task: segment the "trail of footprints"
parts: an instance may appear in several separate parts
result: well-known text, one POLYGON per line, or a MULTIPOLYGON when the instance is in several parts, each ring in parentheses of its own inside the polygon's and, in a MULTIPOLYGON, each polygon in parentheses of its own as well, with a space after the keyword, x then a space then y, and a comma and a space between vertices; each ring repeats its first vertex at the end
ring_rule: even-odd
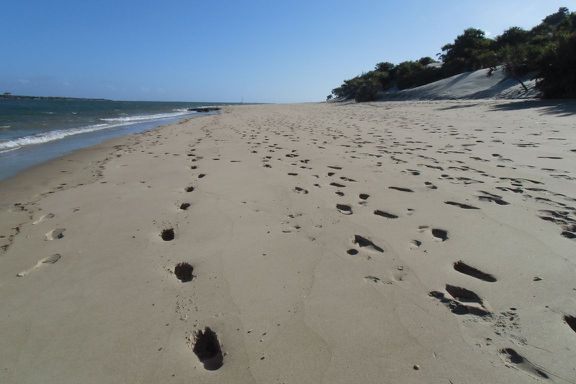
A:
MULTIPOLYGON (((334 129, 326 128, 322 131, 311 122, 308 127, 300 125, 297 129, 306 130, 313 137, 322 134, 322 138, 313 138, 309 144, 316 151, 325 150, 329 144, 340 145, 351 159, 373 158, 375 167, 382 167, 387 155, 392 164, 407 164, 406 154, 419 158, 418 169, 408 168, 400 172, 413 177, 430 177, 436 173, 437 181, 425 180, 421 189, 404 186, 387 186, 390 193, 415 193, 426 190, 432 193, 442 187, 442 183, 459 184, 466 187, 493 183, 496 190, 508 194, 519 195, 553 207, 547 210, 541 210, 539 217, 561 227, 561 235, 569 239, 576 239, 576 210, 574 206, 575 199, 539 188, 540 181, 503 177, 497 178, 479 167, 470 166, 470 160, 441 160, 451 165, 442 167, 436 157, 423 154, 434 149, 433 145, 413 140, 393 140, 395 151, 391 151, 385 141, 392 139, 392 132, 386 129, 367 132, 375 141, 366 140, 359 134, 353 139, 334 129), (376 153, 366 149, 371 143, 378 149, 376 153), (337 144, 344 139, 352 139, 352 142, 337 144), (552 199, 545 195, 557 197, 552 199)), ((288 176, 299 177, 299 185, 292 190, 296 193, 306 195, 313 193, 314 189, 302 184, 302 178, 310 177, 319 180, 312 186, 333 188, 336 195, 342 198, 347 197, 346 189, 358 180, 343 174, 346 167, 335 165, 327 165, 328 170, 321 175, 310 175, 305 172, 315 169, 308 158, 286 163, 286 159, 298 159, 301 155, 295 150, 291 150, 271 142, 270 136, 266 135, 264 140, 258 140, 260 132, 254 129, 250 134, 255 153, 265 150, 269 153, 262 157, 263 166, 270 168, 276 163, 301 168, 301 172, 288 172, 288 176), (280 155, 283 151, 287 151, 284 156, 280 155)), ((445 284, 442 290, 428 292, 429 296, 438 301, 456 315, 476 317, 492 323, 496 333, 518 327, 518 316, 514 308, 496 314, 486 301, 474 291, 464 286, 445 284)), ((445 205, 473 213, 491 205, 503 209, 512 203, 501 194, 484 189, 477 190, 472 198, 476 199, 477 204, 466 199, 442 201, 445 205)), ((504 348, 498 351, 504 361, 539 378, 548 379, 550 374, 522 356, 512 348, 504 348)), ((361 234, 353 234, 346 254, 352 257, 366 251, 369 258, 385 252, 385 248, 378 244, 378 240, 361 234)), ((462 260, 456 260, 452 266, 453 271, 484 283, 491 284, 497 283, 497 278, 492 274, 462 260)), ((335 209, 338 214, 350 217, 356 214, 365 214, 361 209, 368 206, 370 194, 360 193, 358 202, 352 204, 348 201, 336 202, 335 209)), ((417 227, 419 232, 440 243, 450 241, 450 234, 446 229, 426 225, 417 227)), ((499 162, 498 167, 506 167, 514 170, 513 160, 494 153, 491 159, 484 159, 478 156, 467 156, 473 161, 482 163, 499 162)), ((451 147, 437 148, 436 153, 446 155, 467 155, 478 142, 462 143, 462 150, 457 150, 451 147)), ((381 209, 372 209, 371 213, 385 220, 393 221, 403 219, 399 213, 381 209)), ((301 140, 293 126, 287 131, 269 131, 280 136, 292 138, 295 142, 301 140)), ((576 333, 576 317, 567 314, 562 320, 576 333)), ((408 246, 412 249, 417 249, 423 246, 423 239, 413 239, 408 246)), ((366 282, 378 284, 382 282, 378 276, 364 276, 366 282)), ((443 130, 439 128, 430 129, 424 124, 422 130, 441 135, 443 130)), ((456 128, 450 127, 450 135, 457 136, 461 135, 456 128)), ((477 139, 471 134, 461 138, 469 141, 477 139)), ((413 215, 414 209, 407 209, 406 216, 413 215)), ((495 138, 492 142, 503 143, 500 139, 495 138)), ((505 131, 494 131, 496 136, 505 131)), ((568 177, 561 174, 559 178, 568 177)))
MULTIPOLYGON (((193 352, 206 370, 217 370, 223 366, 224 362, 224 356, 218 336, 210 327, 207 326, 194 332, 191 337, 186 337, 192 346, 193 352)), ((185 261, 181 261, 176 264, 171 272, 180 283, 189 283, 195 278, 193 265, 185 261)), ((173 241, 177 238, 175 228, 171 226, 161 230, 159 237, 165 242, 169 242, 173 241)), ((195 150, 193 147, 187 155, 193 164, 190 169, 194 171, 198 170, 197 161, 203 159, 195 154, 195 150)), ((181 320, 185 320, 188 315, 182 313, 187 305, 185 302, 177 299, 176 313, 181 313, 181 320)), ((176 205, 182 211, 187 211, 193 205, 189 202, 184 202, 176 205)), ((185 193, 195 192, 195 186, 189 185, 183 188, 185 193)), ((196 178, 200 180, 205 178, 208 175, 204 173, 197 173, 196 178)), ((218 161, 219 157, 211 159, 218 161)))
MULTIPOLYGON (((14 206, 18 211, 26 212, 30 221, 33 226, 42 225, 46 225, 56 218, 55 214, 50 212, 41 215, 34 221, 35 208, 37 201, 24 203, 15 203, 14 206)), ((116 145, 108 156, 103 160, 97 161, 91 166, 95 168, 92 175, 94 181, 98 180, 103 174, 105 164, 114 156, 118 158, 122 156, 121 151, 131 151, 130 147, 123 145, 116 145)), ((62 259, 62 254, 55 253, 41 259, 33 266, 16 274, 17 277, 24 277, 39 269, 41 269, 45 266, 55 264, 62 259)), ((0 239, 8 238, 0 247, 0 252, 7 252, 24 224, 21 224, 13 228, 14 232, 8 236, 0 235, 0 239)), ((57 241, 65 238, 66 228, 54 228, 44 234, 44 241, 57 241)), ((57 191, 84 185, 83 183, 72 185, 65 183, 60 183, 59 185, 40 195, 41 199, 57 191)), ((78 212, 80 208, 74 208, 72 212, 78 212)), ((67 170, 61 170, 62 173, 67 173, 67 170)), ((105 184, 105 181, 100 182, 105 184)))

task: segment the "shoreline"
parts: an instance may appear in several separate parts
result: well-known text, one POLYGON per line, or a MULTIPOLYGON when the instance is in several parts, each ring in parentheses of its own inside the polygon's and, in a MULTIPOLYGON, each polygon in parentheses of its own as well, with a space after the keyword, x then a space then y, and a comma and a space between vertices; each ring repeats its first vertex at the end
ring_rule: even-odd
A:
POLYGON ((576 333, 562 318, 576 315, 574 240, 562 234, 573 229, 559 222, 576 220, 574 185, 576 178, 576 136, 572 119, 547 108, 513 109, 514 101, 411 101, 358 104, 226 105, 220 114, 192 118, 83 148, 0 181, 0 303, 0 330, 5 337, 0 349, 0 381, 7 383, 137 382, 334 383, 395 381, 409 383, 482 382, 505 383, 544 378, 540 373, 570 382, 576 374, 569 362, 576 359, 576 333), (208 326, 215 331, 223 350, 223 367, 207 372, 191 350, 195 332, 208 326), (180 282, 174 274, 174 266, 185 261, 194 267, 192 282, 180 282), (174 238, 165 242, 159 234, 171 228, 174 238), (569 212, 560 220, 552 212, 569 212))
POLYGON ((156 120, 149 120, 124 124, 117 126, 112 126, 108 128, 67 135, 59 139, 53 140, 47 142, 24 146, 3 152, 0 152, 0 162, 2 162, 0 169, 0 181, 16 175, 28 168, 65 155, 71 153, 76 150, 90 147, 111 139, 125 136, 154 129, 161 126, 176 124, 184 119, 194 118, 200 115, 190 115, 167 117, 156 120))

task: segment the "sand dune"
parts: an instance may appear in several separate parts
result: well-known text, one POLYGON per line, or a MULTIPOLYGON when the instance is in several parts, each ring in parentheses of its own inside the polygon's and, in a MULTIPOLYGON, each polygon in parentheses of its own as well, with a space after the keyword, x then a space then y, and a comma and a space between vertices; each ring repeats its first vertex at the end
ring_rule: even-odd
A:
POLYGON ((528 99, 537 97, 540 94, 536 88, 536 81, 527 76, 522 79, 527 91, 522 86, 517 80, 508 76, 502 67, 499 67, 489 75, 490 69, 484 69, 472 72, 463 73, 418 87, 399 91, 386 93, 384 99, 409 100, 434 100, 457 99, 528 99))
POLYGON ((219 115, 203 117, 114 141, 53 161, 0 184, 0 246, 0 383, 408 383, 576 383, 576 144, 573 113, 543 104, 485 101, 229 106, 219 115))

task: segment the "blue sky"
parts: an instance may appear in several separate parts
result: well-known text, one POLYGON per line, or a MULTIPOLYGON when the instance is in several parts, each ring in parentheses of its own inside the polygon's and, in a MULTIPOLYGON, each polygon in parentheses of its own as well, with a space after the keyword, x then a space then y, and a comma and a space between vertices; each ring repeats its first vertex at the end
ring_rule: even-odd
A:
POLYGON ((378 61, 398 62, 437 54, 443 45, 450 42, 467 27, 477 27, 494 36, 511 26, 530 28, 563 5, 575 9, 575 0, 468 0, 358 0, 352 1, 276 0, 212 0, 206 1, 182 0, 3 0, 0 9, 0 52, 0 92, 8 91, 17 94, 108 98, 127 100, 285 102, 320 101, 345 79, 371 69, 378 61))

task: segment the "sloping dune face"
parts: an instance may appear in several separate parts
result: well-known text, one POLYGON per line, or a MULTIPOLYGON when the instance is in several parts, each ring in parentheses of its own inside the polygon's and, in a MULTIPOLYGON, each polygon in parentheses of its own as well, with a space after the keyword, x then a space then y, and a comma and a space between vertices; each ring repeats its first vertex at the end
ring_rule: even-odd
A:
POLYGON ((536 97, 540 94, 536 88, 536 81, 528 76, 521 79, 526 89, 522 85, 518 80, 507 75, 501 66, 494 70, 484 69, 472 72, 468 72, 460 74, 428 84, 422 86, 395 92, 386 93, 384 98, 406 100, 444 100, 467 99, 531 99, 536 97))

